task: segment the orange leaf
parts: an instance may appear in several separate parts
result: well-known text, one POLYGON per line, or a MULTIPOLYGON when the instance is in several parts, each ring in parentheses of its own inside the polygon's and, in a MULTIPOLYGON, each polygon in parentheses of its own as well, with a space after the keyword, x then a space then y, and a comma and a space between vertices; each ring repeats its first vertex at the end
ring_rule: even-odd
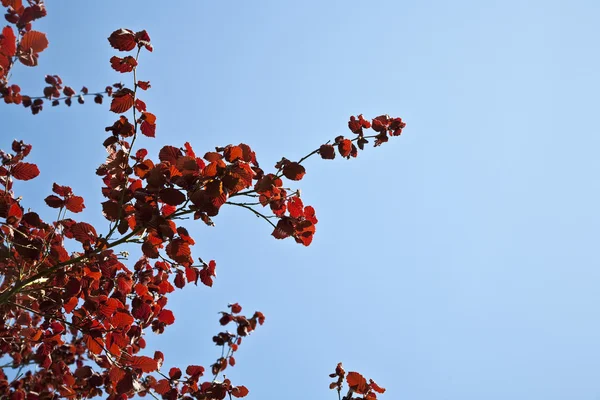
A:
POLYGON ((23 36, 20 42, 20 46, 21 50, 28 51, 31 49, 35 53, 41 52, 48 47, 49 42, 48 41, 45 34, 37 31, 29 31, 23 36))
POLYGON ((369 381, 369 385, 371 388, 373 390, 378 393, 383 394, 386 390, 386 389, 381 387, 375 383, 371 378, 369 381))
POLYGON ((158 362, 152 358, 145 356, 133 356, 131 366, 135 368, 138 368, 147 373, 156 371, 158 368, 158 362))
POLYGON ((244 397, 248 395, 249 391, 245 386, 237 386, 232 388, 231 393, 233 396, 239 398, 244 397))
POLYGON ((365 378, 360 374, 356 372, 349 372, 346 378, 348 385, 352 390, 358 394, 364 394, 367 390, 367 382, 365 378))
POLYGON ((100 354, 102 351, 103 341, 101 337, 95 338, 89 335, 84 336, 87 348, 92 354, 100 354))

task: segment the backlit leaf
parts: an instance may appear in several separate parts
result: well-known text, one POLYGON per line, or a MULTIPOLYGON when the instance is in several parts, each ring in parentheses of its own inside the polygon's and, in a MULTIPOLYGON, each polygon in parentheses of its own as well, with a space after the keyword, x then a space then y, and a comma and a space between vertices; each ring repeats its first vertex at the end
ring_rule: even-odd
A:
POLYGON ((123 113, 130 109, 134 104, 134 99, 133 92, 129 89, 125 88, 119 90, 113 94, 113 101, 112 99, 110 110, 116 113, 123 113))
POLYGON ((45 34, 41 32, 35 31, 29 31, 21 38, 20 45, 20 49, 26 51, 32 50, 35 53, 39 53, 48 47, 48 41, 45 34))
POLYGON ((137 43, 136 44, 135 35, 133 31, 126 29, 120 29, 115 31, 109 36, 108 40, 111 46, 116 49, 122 51, 129 51, 135 48, 137 43))
POLYGON ((282 172, 286 178, 297 181, 302 179, 302 178, 305 174, 305 168, 300 164, 296 162, 291 162, 284 166, 284 167, 282 172))
POLYGON ((369 385, 371 388, 373 390, 378 393, 383 394, 386 390, 386 389, 381 387, 375 383, 371 378, 369 381, 369 385))
POLYGON ((68 210, 75 213, 82 212, 85 207, 83 198, 79 196, 72 196, 67 199, 65 205, 68 210))
POLYGON ((13 30, 10 26, 5 26, 2 31, 0 38, 0 54, 9 57, 13 57, 16 52, 16 37, 13 30))
POLYGON ((247 396, 249 394, 249 390, 244 386, 235 386, 237 387, 233 387, 231 391, 231 395, 237 398, 239 398, 247 396))
POLYGON ((152 358, 145 356, 133 356, 131 362, 132 367, 141 369, 144 372, 148 373, 156 371, 158 368, 158 362, 152 358))
POLYGON ((159 321, 169 325, 173 324, 175 322, 175 318, 173 313, 171 310, 167 310, 163 309, 159 314, 157 318, 158 318, 159 321))
POLYGON ((38 176, 40 172, 36 164, 29 163, 21 162, 12 167, 12 174, 15 179, 22 180, 30 180, 38 176))
POLYGON ((111 67, 117 71, 123 73, 131 72, 138 64, 134 57, 130 56, 125 56, 127 57, 122 58, 115 56, 110 58, 111 67))
POLYGON ((347 384, 352 390, 358 394, 364 394, 367 390, 367 382, 365 378, 360 374, 356 372, 349 372, 346 377, 347 384))

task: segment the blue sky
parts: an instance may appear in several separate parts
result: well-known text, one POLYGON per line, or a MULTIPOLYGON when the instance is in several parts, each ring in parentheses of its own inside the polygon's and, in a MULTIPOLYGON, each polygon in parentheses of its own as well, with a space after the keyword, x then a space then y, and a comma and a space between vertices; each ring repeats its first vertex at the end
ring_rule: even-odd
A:
MULTIPOLYGON (((108 60, 114 53, 105 39, 115 28, 147 29, 156 51, 142 54, 138 77, 153 84, 143 98, 158 118, 157 139, 140 142, 154 155, 162 145, 190 142, 200 154, 222 144, 251 144, 263 166, 271 166, 283 156, 295 160, 338 134, 350 135, 346 123, 349 115, 375 116, 386 113, 403 118, 408 124, 404 134, 377 149, 369 148, 355 160, 310 160, 302 183, 303 200, 316 208, 319 221, 315 240, 309 248, 271 238, 269 226, 241 209, 223 209, 212 229, 195 222, 188 225, 197 242, 195 254, 218 262, 218 277, 214 288, 187 288, 169 300, 178 322, 162 336, 148 336, 149 348, 161 348, 167 355, 166 365, 210 364, 219 355, 210 338, 219 330, 216 313, 229 302, 240 302, 246 311, 264 311, 268 322, 244 343, 228 376, 251 389, 250 399, 336 399, 327 376, 339 362, 372 378, 389 390, 381 399, 445 400, 600 399, 600 311, 598 234, 600 225, 597 109, 600 87, 597 45, 600 3, 591 0, 417 1, 277 1, 83 2, 62 0, 48 3, 48 16, 37 25, 50 38, 50 47, 41 56, 39 69, 16 69, 14 77, 26 91, 41 91, 44 73, 56 73, 76 89, 85 84, 91 91, 126 78, 111 70, 108 60)), ((41 204, 55 179, 86 198, 85 220, 101 225, 99 181, 93 174, 106 155, 101 145, 116 116, 104 106, 90 105, 47 109, 35 118, 20 108, 2 107, 2 148, 18 137, 34 145, 32 157, 43 172, 35 182, 16 187, 27 204, 49 219, 55 215, 41 204)))

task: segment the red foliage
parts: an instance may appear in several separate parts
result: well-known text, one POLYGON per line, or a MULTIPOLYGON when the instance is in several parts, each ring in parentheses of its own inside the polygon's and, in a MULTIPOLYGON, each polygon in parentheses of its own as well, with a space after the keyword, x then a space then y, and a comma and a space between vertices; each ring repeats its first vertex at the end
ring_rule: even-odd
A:
MULTIPOLYGON (((118 83, 96 94, 83 87, 77 101, 83 103, 83 96, 94 95, 96 103, 102 103, 102 94, 112 97, 110 110, 118 114, 131 112, 130 118, 122 115, 104 131, 111 133, 103 142, 108 152, 107 160, 95 171, 102 181, 102 211, 109 229, 105 232, 73 216, 85 209, 83 197, 75 195, 70 187, 54 184, 44 203, 58 210, 57 220, 46 224, 35 211, 25 211, 13 190, 13 180, 29 181, 41 173, 35 164, 24 161, 33 147, 20 141, 13 141, 10 152, 0 151, 0 314, 0 337, 13 339, 0 342, 0 356, 11 361, 14 368, 33 366, 11 380, 0 366, 0 398, 24 399, 29 392, 40 398, 71 398, 103 396, 116 400, 151 393, 167 399, 185 398, 216 399, 247 397, 249 390, 244 386, 235 386, 227 379, 217 379, 226 368, 236 365, 236 354, 244 338, 266 321, 261 311, 244 317, 240 303, 229 304, 229 312, 221 312, 220 324, 234 327, 213 337, 214 344, 222 348, 221 356, 209 367, 212 377, 203 379, 205 368, 198 365, 170 369, 167 376, 161 370, 165 356, 157 350, 152 358, 146 354, 144 336, 149 328, 158 335, 177 321, 173 312, 166 308, 169 294, 190 284, 212 286, 216 277, 216 263, 191 256, 195 241, 180 222, 187 215, 211 225, 224 206, 235 206, 247 209, 271 225, 275 239, 291 238, 307 247, 312 242, 318 221, 313 207, 304 205, 298 190, 289 189, 282 178, 297 182, 306 175, 304 160, 315 154, 334 160, 336 149, 343 158, 355 157, 370 137, 376 138, 376 146, 401 133, 405 125, 400 118, 380 116, 369 122, 361 116, 351 117, 348 126, 357 137, 351 140, 340 136, 294 162, 283 158, 271 173, 265 173, 251 148, 245 144, 221 146, 199 158, 190 144, 163 147, 153 160, 145 149, 132 149, 138 135, 156 136, 156 116, 148 110, 137 89, 149 90, 150 82, 133 80, 131 89, 118 83), (129 267, 122 262, 127 253, 118 251, 119 245, 138 243, 141 257, 129 267), (372 128, 377 134, 365 137, 364 130, 372 128)), ((16 61, 35 67, 39 54, 49 45, 45 34, 30 29, 33 21, 47 15, 42 0, 2 0, 10 26, 3 28, 0 37, 0 94, 6 103, 22 104, 36 113, 42 109, 44 99, 71 104, 71 98, 78 94, 56 75, 46 75, 43 99, 20 95, 20 86, 8 84, 8 73, 16 61)), ((140 50, 153 51, 148 32, 118 29, 107 38, 111 46, 120 51, 137 50, 135 55, 110 58, 112 68, 123 74, 136 72, 140 50)), ((346 400, 357 394, 371 400, 386 390, 354 371, 346 374, 339 363, 331 387, 341 390, 345 377, 349 390, 346 400)))

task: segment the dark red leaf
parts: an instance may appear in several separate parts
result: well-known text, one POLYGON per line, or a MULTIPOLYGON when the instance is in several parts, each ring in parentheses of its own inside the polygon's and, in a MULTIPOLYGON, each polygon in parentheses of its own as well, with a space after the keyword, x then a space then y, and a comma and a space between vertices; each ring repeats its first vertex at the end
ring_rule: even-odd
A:
POLYGON ((205 370, 204 367, 195 365, 191 365, 186 368, 186 374, 190 376, 190 377, 194 377, 198 378, 198 377, 202 376, 205 370))
POLYGON ((283 239, 291 236, 294 232, 294 228, 293 224, 289 218, 283 218, 279 220, 272 234, 276 239, 283 239))
POLYGON ((297 181, 302 179, 302 178, 305 174, 305 168, 300 164, 296 162, 290 162, 283 167, 283 173, 286 178, 297 181))
POLYGON ((319 153, 323 159, 334 159, 335 157, 335 150, 333 146, 331 145, 325 144, 319 147, 319 153))
POLYGON ((140 89, 145 90, 146 90, 151 87, 150 82, 148 81, 138 81, 137 84, 140 89))
POLYGON ((127 57, 122 58, 115 56, 110 58, 111 67, 117 71, 123 73, 131 72, 138 64, 134 57, 130 56, 125 56, 127 57))
POLYGON ((22 180, 30 180, 38 176, 40 172, 36 164, 28 163, 24 162, 20 162, 14 166, 13 165, 12 171, 12 175, 15 179, 22 180))
POLYGON ((176 287, 180 289, 184 287, 186 283, 186 280, 184 275, 183 272, 179 271, 178 272, 174 280, 174 283, 176 287))
POLYGON ((172 188, 166 188, 161 190, 159 195, 161 200, 168 205, 177 206, 183 203, 186 199, 186 195, 179 190, 172 188))
POLYGON ((58 208, 63 207, 65 202, 60 198, 59 197, 54 195, 51 195, 45 198, 45 203, 46 201, 47 205, 53 208, 58 208))
POLYGON ((85 207, 83 198, 79 196, 72 196, 67 199, 65 204, 67 209, 72 212, 77 213, 82 211, 85 207))
POLYGON ((110 110, 116 113, 123 113, 130 109, 134 104, 134 99, 133 92, 129 89, 125 88, 119 90, 113 94, 113 101, 112 99, 110 110))
POLYGON ((135 48, 136 44, 135 35, 133 31, 126 29, 120 29, 115 31, 109 36, 108 40, 111 46, 116 49, 122 51, 129 51, 135 48))

